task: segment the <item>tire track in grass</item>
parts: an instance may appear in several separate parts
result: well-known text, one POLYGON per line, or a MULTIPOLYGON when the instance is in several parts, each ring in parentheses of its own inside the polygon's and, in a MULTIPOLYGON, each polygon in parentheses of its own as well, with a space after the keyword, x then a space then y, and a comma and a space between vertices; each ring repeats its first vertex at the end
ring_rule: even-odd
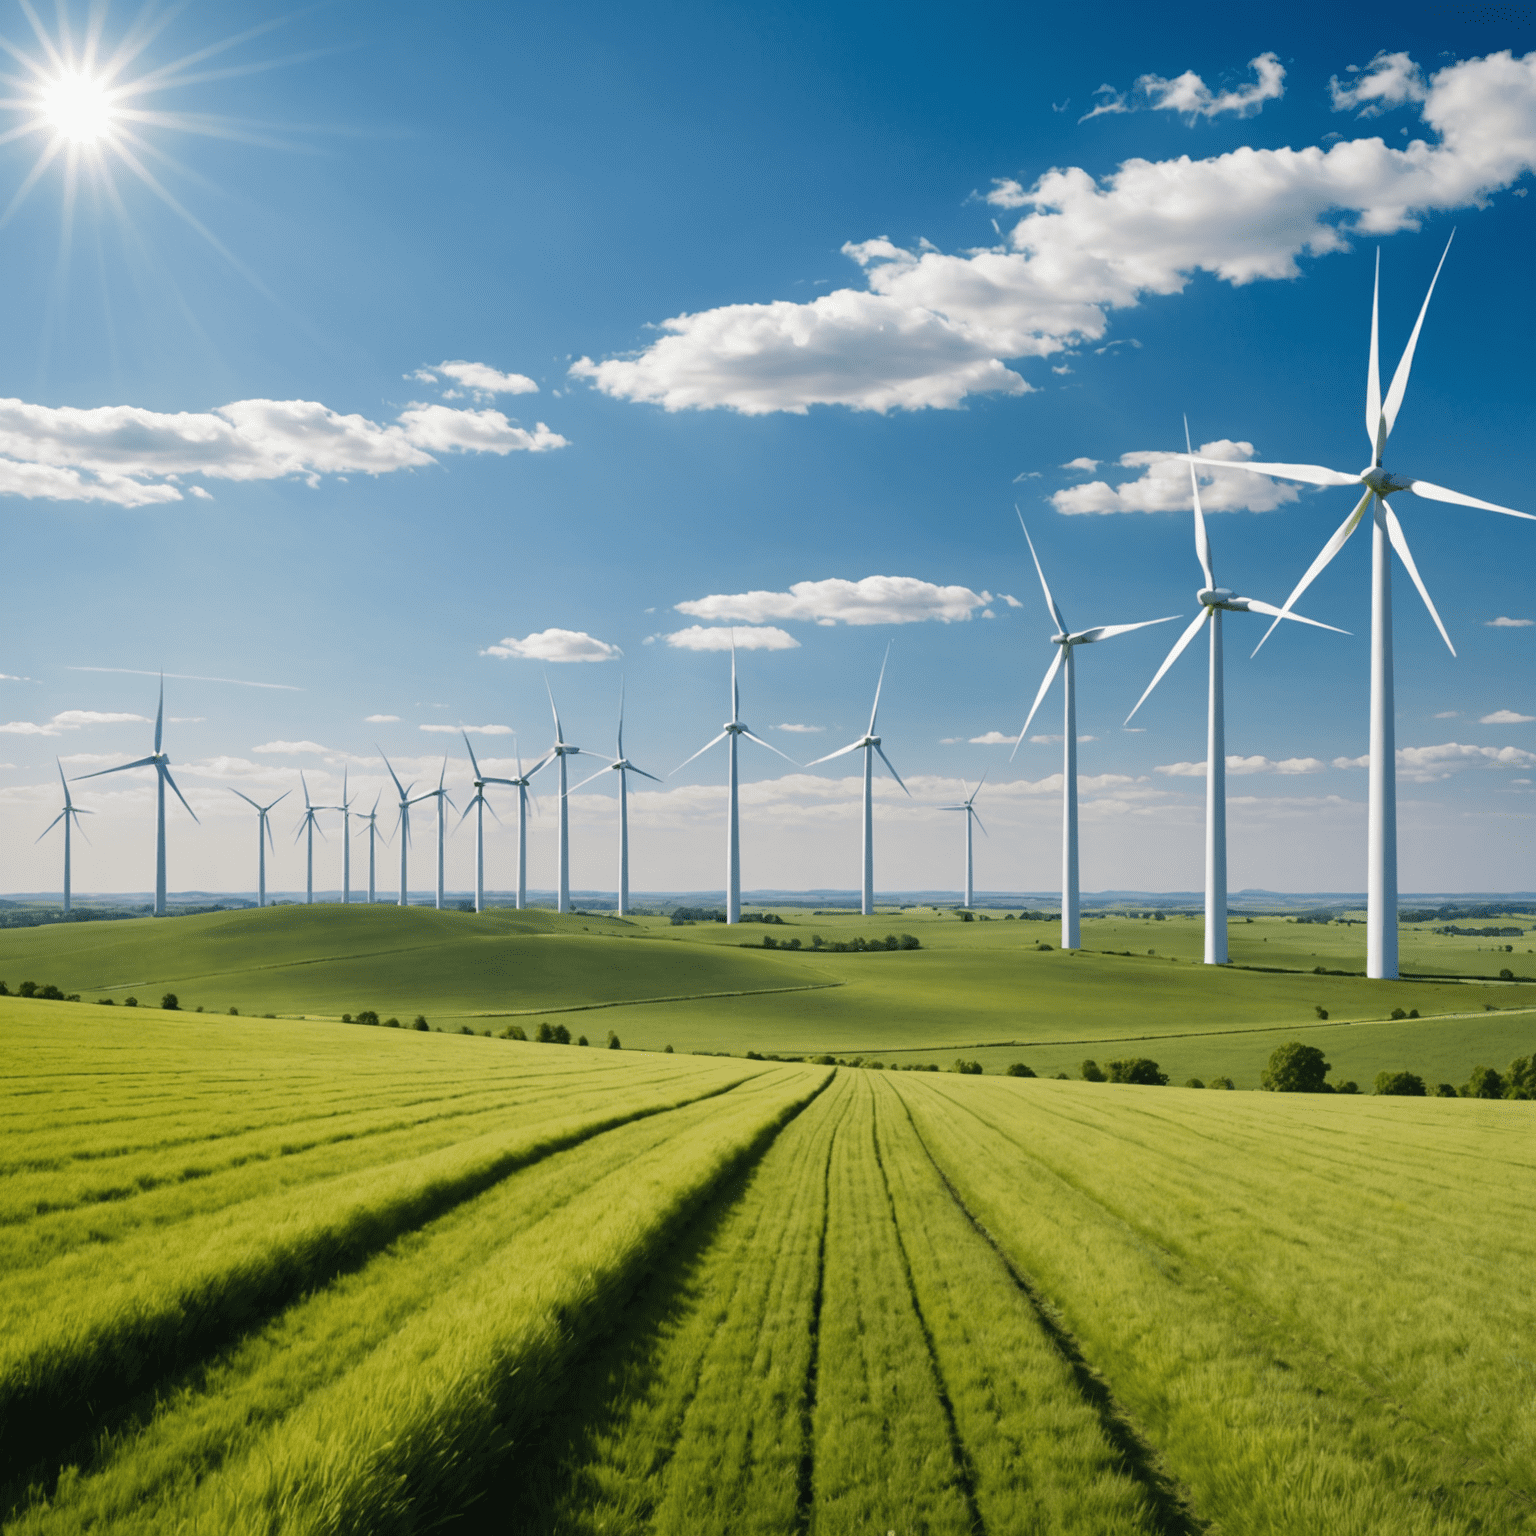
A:
POLYGON ((802 1452, 797 1468, 795 1530, 803 1536, 810 1531, 814 1505, 814 1428, 820 1355, 820 1334, 825 1282, 825 1256, 830 1204, 832 1157, 840 1124, 833 1129, 823 1169, 821 1216, 815 1263, 815 1280, 811 1301, 808 1336, 809 1353, 800 1410, 802 1452))

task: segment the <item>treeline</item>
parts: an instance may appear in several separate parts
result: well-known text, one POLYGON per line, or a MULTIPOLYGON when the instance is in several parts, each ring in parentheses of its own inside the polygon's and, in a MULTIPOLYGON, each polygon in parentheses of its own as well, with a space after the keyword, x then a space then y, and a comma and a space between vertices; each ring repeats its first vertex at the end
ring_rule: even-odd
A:
MULTIPOLYGON (((1376 1095, 1527 1100, 1536 1099, 1536 1056, 1517 1057, 1504 1073, 1479 1065, 1474 1068, 1467 1083, 1461 1087, 1445 1082, 1430 1086, 1423 1077, 1410 1071, 1386 1069, 1376 1075, 1373 1090, 1376 1095)), ((1350 1080, 1336 1085, 1326 1081, 1331 1068, 1320 1048, 1292 1041, 1274 1050, 1261 1076, 1261 1088, 1268 1091, 1308 1093, 1359 1093, 1358 1085, 1350 1080)))
MULTIPOLYGON (((727 920, 727 913, 722 909, 695 907, 678 907, 670 913, 670 923, 675 926, 707 922, 724 924, 727 920)), ((775 913, 741 913, 738 922, 782 925, 784 919, 775 913)))
POLYGON ((1523 901, 1494 903, 1464 906, 1452 905, 1429 909, 1402 910, 1399 914, 1399 922, 1405 924, 1433 922, 1452 922, 1479 919, 1490 919, 1531 912, 1533 903, 1528 899, 1523 901))

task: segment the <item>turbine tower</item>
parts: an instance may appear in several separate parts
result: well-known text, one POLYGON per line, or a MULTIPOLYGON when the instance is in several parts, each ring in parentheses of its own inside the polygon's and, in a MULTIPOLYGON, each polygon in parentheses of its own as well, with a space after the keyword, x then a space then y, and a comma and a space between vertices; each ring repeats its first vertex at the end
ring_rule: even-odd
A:
POLYGON ((313 836, 318 827, 317 816, 320 811, 330 808, 313 805, 310 801, 307 789, 307 784, 301 769, 301 779, 305 800, 305 811, 295 835, 295 842, 300 834, 307 834, 306 845, 306 905, 313 904, 313 836))
POLYGON ((376 824, 380 796, 376 796, 374 807, 367 813, 358 813, 360 821, 366 821, 368 828, 368 893, 367 904, 375 904, 375 854, 376 824))
POLYGON ((1075 665, 1074 651, 1078 647, 1172 620, 1177 615, 1129 624, 1099 626, 1079 632, 1069 632, 1065 620, 1052 595, 1020 513, 1020 521, 1035 564, 1050 616, 1058 629, 1050 643, 1058 648, 1035 698, 1013 751, 1015 755, 1058 672, 1064 670, 1063 831, 1061 948, 1072 951, 1080 947, 1079 903, 1075 665))
POLYGON ((868 730, 862 738, 805 766, 816 766, 855 751, 863 751, 862 889, 861 910, 863 916, 874 915, 874 872, 872 826, 872 800, 873 758, 876 753, 897 783, 910 798, 910 793, 884 752, 880 737, 874 734, 879 701, 890 648, 888 644, 877 683, 868 730))
MULTIPOLYGON (((466 733, 465 740, 474 771, 476 795, 469 804, 473 806, 489 806, 483 792, 486 785, 495 784, 518 788, 519 794, 518 825, 518 866, 516 906, 519 911, 526 906, 526 822, 529 788, 533 774, 547 764, 553 754, 549 754, 525 773, 521 765, 520 751, 516 755, 518 772, 515 778, 484 775, 479 767, 466 733)), ((476 911, 480 911, 483 899, 483 817, 477 817, 476 867, 477 871, 476 911)), ((467 816, 469 805, 462 815, 467 816)))
MULTIPOLYGON (((1196 553, 1205 581, 1197 595, 1200 611, 1177 641, 1128 717, 1127 725, 1203 625, 1209 624, 1209 656, 1205 878, 1205 931, 1204 964, 1221 965, 1228 963, 1227 878, 1223 648, 1223 612, 1253 612, 1277 619, 1286 618, 1339 633, 1344 631, 1216 586, 1211 549, 1204 520, 1194 462, 1190 463, 1196 553)), ((1192 457, 1186 420, 1186 447, 1192 457)))
POLYGON ((655 782, 662 782, 658 777, 640 769, 625 758, 623 744, 624 692, 622 684, 617 736, 617 758, 575 787, 577 791, 608 771, 617 771, 620 775, 619 811, 620 835, 619 880, 617 907, 617 916, 626 916, 629 910, 629 861, 627 783, 628 774, 632 772, 655 782))
MULTIPOLYGON (((409 808, 413 805, 431 797, 427 795, 411 798, 408 788, 403 786, 385 755, 379 748, 381 757, 384 761, 399 794, 398 816, 401 839, 400 860, 400 890, 399 905, 403 908, 408 906, 408 853, 410 833, 409 808)), ((370 843, 370 861, 372 858, 372 847, 370 843)))
POLYGON ((154 916, 165 916, 166 907, 165 789, 168 784, 195 822, 199 821, 169 773, 169 757, 161 750, 163 734, 163 679, 162 675, 155 725, 153 754, 135 761, 78 777, 85 779, 143 767, 154 767, 157 775, 156 878, 154 916))
POLYGON ((568 772, 565 758, 577 755, 597 756, 565 742, 556 706, 546 676, 546 689, 550 699, 555 731, 555 740, 549 752, 537 767, 529 772, 528 777, 551 760, 558 760, 559 772, 558 870, 557 909, 561 914, 570 910, 569 872, 568 772))
MULTIPOLYGON (((66 916, 71 912, 71 825, 79 826, 78 817, 82 814, 94 814, 73 805, 67 780, 63 774, 61 762, 56 758, 64 794, 64 808, 35 841, 40 842, 62 821, 64 828, 63 911, 66 916)), ((83 828, 79 829, 84 837, 83 828)))
POLYGON ((351 802, 348 792, 348 771, 344 766, 343 796, 339 805, 331 807, 318 807, 321 809, 339 811, 343 818, 343 904, 350 904, 350 808, 351 802))
MULTIPOLYGON (((1353 474, 1308 464, 1220 461, 1220 466, 1322 486, 1365 486, 1359 501, 1310 566, 1284 605, 1285 613, 1340 550, 1369 510, 1373 521, 1368 852, 1367 977, 1390 980, 1398 975, 1395 723, 1391 590, 1391 552, 1396 552, 1453 656, 1456 652, 1415 565, 1406 537, 1387 499, 1404 490, 1420 498, 1532 520, 1536 517, 1421 480, 1388 472, 1382 463, 1385 446, 1403 401, 1420 332, 1435 285, 1451 244, 1449 240, 1383 402, 1381 397, 1379 359, 1379 251, 1373 297, 1365 418, 1373 458, 1367 467, 1353 474)), ((1190 455, 1195 463, 1216 463, 1190 455)))
POLYGON ((437 910, 443 909, 445 896, 444 873, 446 832, 445 823, 445 807, 453 804, 444 787, 447 759, 445 755, 437 789, 429 791, 418 799, 422 801, 434 798, 437 802, 437 874, 435 904, 437 910))
POLYGON ((275 852, 275 846, 270 827, 269 814, 274 807, 292 791, 286 791, 267 806, 261 806, 250 797, 237 790, 230 790, 258 811, 258 905, 262 909, 266 904, 265 857, 267 843, 271 841, 275 852))
POLYGON ((796 767, 800 766, 781 751, 754 734, 740 718, 735 646, 733 640, 731 650, 731 691, 732 715, 719 734, 672 772, 676 773, 721 741, 728 740, 728 812, 726 896, 728 924, 739 923, 741 899, 738 788, 738 738, 744 736, 782 757, 796 767))
MULTIPOLYGON (((967 797, 961 804, 941 807, 941 810, 962 812, 966 813, 965 832, 965 909, 970 910, 973 905, 974 893, 972 824, 978 825, 986 836, 986 830, 973 804, 986 778, 984 773, 975 791, 968 792, 967 797)), ((965 780, 961 784, 965 789, 965 780)))

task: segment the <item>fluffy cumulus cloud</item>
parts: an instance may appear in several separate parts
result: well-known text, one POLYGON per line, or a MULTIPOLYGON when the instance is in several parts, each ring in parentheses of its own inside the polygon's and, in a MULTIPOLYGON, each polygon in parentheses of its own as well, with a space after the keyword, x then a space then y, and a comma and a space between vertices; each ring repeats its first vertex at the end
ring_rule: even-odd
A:
POLYGON ((1018 739, 1017 734, 1009 734, 994 729, 967 739, 970 744, 1005 746, 1012 746, 1018 739))
POLYGON ((443 362, 433 367, 423 367, 410 376, 421 382, 440 384, 445 379, 451 381, 445 393, 451 397, 465 390, 482 400, 500 394, 537 393, 540 386, 532 379, 522 374, 505 373, 483 363, 461 360, 443 362))
POLYGON ((128 723, 150 723, 147 717, 132 713, 92 711, 88 710, 67 710, 57 713, 46 722, 14 721, 0 724, 0 733, 49 737, 91 726, 128 723))
POLYGON ((1520 713, 1507 709, 1501 709, 1480 717, 1480 723, 1485 725, 1496 724, 1518 724, 1531 723, 1536 717, 1520 713))
POLYGON ((1079 122, 1103 115, 1143 110, 1165 110, 1179 113, 1189 118, 1229 115, 1246 118, 1259 112, 1266 101, 1279 99, 1284 93, 1285 70, 1272 51, 1253 58, 1248 66, 1255 76, 1253 81, 1232 89, 1214 92, 1199 75, 1190 70, 1170 79, 1151 74, 1140 76, 1131 91, 1123 94, 1106 84, 1093 93, 1102 98, 1079 122))
POLYGON ((27 498, 109 503, 129 507, 181 501, 185 494, 207 497, 204 486, 179 483, 190 475, 211 480, 248 481, 300 477, 314 484, 325 474, 378 474, 432 465, 434 453, 542 451, 565 446, 565 440, 540 423, 531 431, 515 425, 496 409, 460 410, 437 404, 409 404, 393 423, 383 424, 308 401, 243 400, 205 412, 158 412, 132 406, 51 407, 0 398, 0 494, 27 498))
POLYGON ((1241 148, 1208 158, 1130 159, 1103 180, 1078 167, 1051 169, 1030 186, 1000 181, 987 198, 994 208, 1022 211, 1000 243, 951 255, 926 243, 910 251, 881 238, 847 244, 843 250, 862 270, 865 286, 841 288, 809 302, 739 303, 666 320, 657 339, 633 356, 575 363, 571 372, 611 396, 679 409, 720 407, 754 415, 831 403, 874 412, 957 406, 971 393, 1019 394, 1032 387, 1007 361, 1047 358, 1085 342, 1102 342, 1111 311, 1133 307, 1148 295, 1175 295, 1200 271, 1236 285, 1298 276, 1297 259, 1349 250, 1353 239, 1416 228, 1424 215, 1480 204, 1536 166, 1536 53, 1519 59, 1506 52, 1450 64, 1428 79, 1419 108, 1426 135, 1394 148, 1378 136, 1339 140, 1328 147, 1241 148))
POLYGON ((1382 51, 1363 69, 1352 65, 1345 71, 1349 78, 1343 83, 1335 76, 1330 82, 1333 109, 1337 111, 1354 111, 1357 117, 1366 118, 1377 116, 1394 107, 1426 100, 1428 91, 1421 69, 1406 52, 1389 53, 1382 51))
POLYGON ((618 658, 622 653, 619 647, 600 640, 585 632, 552 627, 520 639, 509 637, 484 649, 481 654, 506 658, 529 659, 547 662, 602 662, 618 658))
MULTIPOLYGON (((1146 450, 1121 455, 1119 466, 1142 473, 1116 487, 1100 479, 1059 490, 1048 499, 1063 514, 1187 511, 1192 507, 1188 461, 1173 451, 1146 450)), ((1268 511, 1298 499, 1298 487, 1249 473, 1200 468, 1202 508, 1208 512, 1243 510, 1268 511)), ((1231 461, 1253 459, 1255 447, 1249 442, 1223 439, 1201 444, 1197 450, 1202 456, 1231 461)))
POLYGON ((770 619, 807 621, 830 627, 840 622, 852 625, 902 624, 933 619, 946 623, 971 619, 974 613, 994 600, 990 592, 977 593, 964 586, 942 586, 910 577, 869 576, 859 581, 832 579, 794 583, 786 592, 759 591, 730 595, 713 595, 676 604, 676 610, 689 616, 720 622, 739 621, 756 624, 770 619))
POLYGON ((1536 622, 1528 618, 1516 618, 1504 616, 1500 616, 1490 621, 1485 621, 1485 627, 1516 628, 1530 627, 1536 622))
POLYGON ((673 648, 695 651, 761 650, 785 650, 799 647, 799 642, 784 630, 771 626, 752 626, 737 628, 717 628, 695 625, 666 635, 666 643, 673 648))
POLYGON ((365 723, 399 723, 401 716, 390 714, 375 714, 365 717, 365 723))
MULTIPOLYGON (((1226 760, 1226 771, 1229 776, 1241 776, 1265 773, 1295 776, 1323 772, 1328 765, 1321 760, 1313 757, 1273 760, 1261 755, 1246 756, 1229 755, 1226 760)), ((1207 765, 1205 761, 1157 765, 1155 771, 1160 774, 1177 777, 1206 777, 1207 765)))
MULTIPOLYGON (((1396 754, 1398 776, 1410 782, 1425 783, 1442 780, 1465 768, 1510 768, 1527 771, 1536 768, 1536 753, 1514 747, 1483 747, 1457 743, 1445 743, 1431 746, 1399 748, 1396 754)), ((1332 767, 1345 769, 1366 769, 1371 761, 1367 754, 1356 757, 1341 757, 1334 759, 1332 767)))

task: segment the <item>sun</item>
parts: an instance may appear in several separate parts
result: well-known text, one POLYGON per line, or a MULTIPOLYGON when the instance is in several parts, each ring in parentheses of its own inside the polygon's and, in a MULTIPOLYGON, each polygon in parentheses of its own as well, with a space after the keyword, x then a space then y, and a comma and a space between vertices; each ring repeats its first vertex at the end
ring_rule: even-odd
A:
POLYGON ((100 81, 85 73, 63 73, 44 87, 37 100, 41 115, 58 136, 72 144, 83 146, 97 142, 111 133, 115 116, 111 91, 100 81))

